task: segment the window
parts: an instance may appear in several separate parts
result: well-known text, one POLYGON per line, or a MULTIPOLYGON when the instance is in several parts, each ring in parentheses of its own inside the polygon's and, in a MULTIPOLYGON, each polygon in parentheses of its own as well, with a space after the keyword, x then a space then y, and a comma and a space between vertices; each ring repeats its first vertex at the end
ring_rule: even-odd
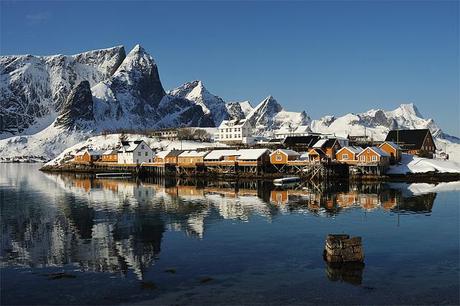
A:
POLYGON ((141 156, 141 152, 139 150, 138 155, 139 156, 141 156))
POLYGON ((360 156, 360 160, 363 161, 367 160, 366 159, 366 157, 367 156, 364 155, 360 156))
POLYGON ((282 161, 282 156, 279 154, 277 154, 276 157, 276 161, 282 161))
POLYGON ((342 157, 343 160, 348 160, 349 158, 348 154, 343 154, 342 157))
POLYGON ((148 152, 145 152, 145 156, 148 156, 148 152))
POLYGON ((142 149, 144 149, 144 145, 142 143, 141 148, 142 149))
POLYGON ((377 156, 373 155, 372 157, 372 161, 377 161, 377 156))

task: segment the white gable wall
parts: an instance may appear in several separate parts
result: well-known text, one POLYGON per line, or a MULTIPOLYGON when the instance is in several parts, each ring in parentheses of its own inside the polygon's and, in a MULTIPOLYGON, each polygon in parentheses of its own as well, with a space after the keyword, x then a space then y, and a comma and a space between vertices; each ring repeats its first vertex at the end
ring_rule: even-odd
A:
POLYGON ((153 162, 154 156, 154 152, 145 142, 141 142, 133 151, 127 152, 119 152, 118 155, 118 163, 121 164, 136 164, 149 163, 153 162))

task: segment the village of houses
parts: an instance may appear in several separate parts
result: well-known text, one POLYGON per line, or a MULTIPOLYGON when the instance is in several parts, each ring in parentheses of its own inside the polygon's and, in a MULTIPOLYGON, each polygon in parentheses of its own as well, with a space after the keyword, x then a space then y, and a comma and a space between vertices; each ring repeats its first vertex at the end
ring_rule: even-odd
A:
MULTIPOLYGON (((448 156, 436 154, 436 146, 429 129, 405 130, 391 130, 384 141, 374 141, 365 136, 338 137, 331 135, 303 132, 278 133, 272 139, 252 137, 253 127, 244 120, 224 120, 214 136, 215 146, 190 150, 183 150, 179 148, 154 151, 144 140, 125 141, 121 139, 117 146, 102 152, 87 149, 77 152, 73 159, 67 162, 64 168, 91 172, 140 171, 149 175, 181 175, 188 176, 213 174, 254 177, 264 176, 281 177, 286 174, 312 178, 361 176, 362 177, 377 177, 384 176, 391 165, 397 165, 401 160, 402 154, 416 155, 428 158, 448 158, 448 156)), ((180 129, 165 129, 152 132, 152 136, 161 139, 178 140, 180 129)))

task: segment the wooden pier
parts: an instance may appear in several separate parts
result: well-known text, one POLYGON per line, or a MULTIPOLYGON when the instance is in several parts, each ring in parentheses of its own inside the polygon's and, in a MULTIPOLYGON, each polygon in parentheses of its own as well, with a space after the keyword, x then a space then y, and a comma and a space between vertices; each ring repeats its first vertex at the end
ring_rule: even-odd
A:
POLYGON ((138 165, 132 164, 121 164, 105 162, 74 162, 65 164, 60 166, 46 167, 42 168, 43 171, 62 172, 106 173, 130 173, 134 176, 149 177, 161 177, 165 176, 184 177, 206 176, 215 177, 221 177, 271 178, 275 178, 294 174, 303 178, 312 179, 347 178, 349 173, 348 165, 344 164, 331 162, 291 161, 285 165, 279 166, 265 163, 248 161, 215 161, 211 162, 183 164, 151 163, 138 165))

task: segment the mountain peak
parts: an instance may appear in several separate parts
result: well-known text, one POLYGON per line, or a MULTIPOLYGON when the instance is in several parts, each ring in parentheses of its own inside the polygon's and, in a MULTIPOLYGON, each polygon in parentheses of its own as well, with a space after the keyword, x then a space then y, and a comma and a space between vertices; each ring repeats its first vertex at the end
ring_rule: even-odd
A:
POLYGON ((139 44, 136 44, 130 52, 131 53, 146 53, 145 49, 139 44))
POLYGON ((262 109, 262 108, 266 109, 270 109, 271 111, 278 112, 283 110, 283 108, 278 102, 272 95, 270 95, 264 99, 255 109, 262 109))
POLYGON ((414 103, 409 103, 405 104, 401 104, 398 108, 397 110, 401 110, 403 113, 408 114, 414 115, 418 117, 423 118, 422 114, 420 113, 418 109, 414 103))

